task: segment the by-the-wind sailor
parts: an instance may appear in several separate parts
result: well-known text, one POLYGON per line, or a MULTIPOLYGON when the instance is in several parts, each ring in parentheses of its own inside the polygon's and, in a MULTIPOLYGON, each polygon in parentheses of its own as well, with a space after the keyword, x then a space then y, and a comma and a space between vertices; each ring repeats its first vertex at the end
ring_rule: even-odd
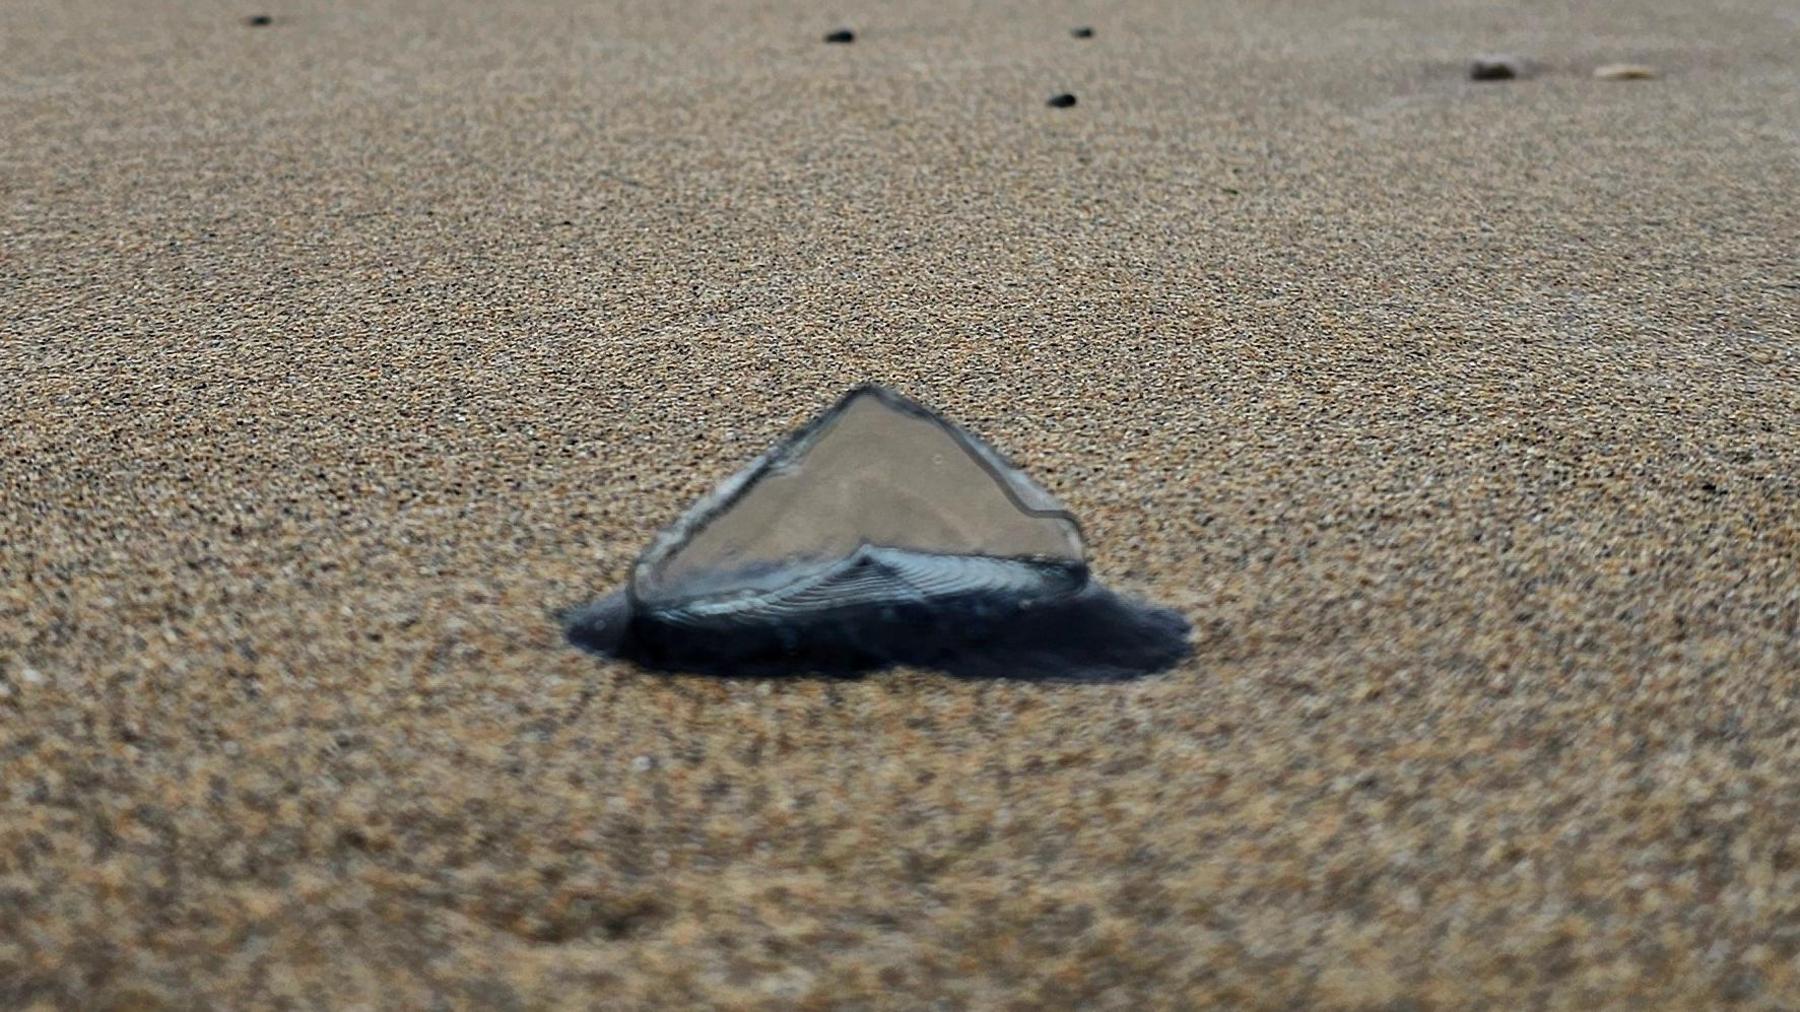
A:
POLYGON ((1119 598, 1090 580, 1079 524, 1056 499, 978 438, 892 390, 868 385, 851 390, 837 404, 726 481, 660 534, 637 561, 628 588, 571 615, 568 635, 579 645, 655 667, 738 674, 808 671, 851 673, 892 664, 918 664, 963 674, 1023 677, 1116 678, 1162 669, 1186 653, 1187 623, 1175 613, 1119 598))

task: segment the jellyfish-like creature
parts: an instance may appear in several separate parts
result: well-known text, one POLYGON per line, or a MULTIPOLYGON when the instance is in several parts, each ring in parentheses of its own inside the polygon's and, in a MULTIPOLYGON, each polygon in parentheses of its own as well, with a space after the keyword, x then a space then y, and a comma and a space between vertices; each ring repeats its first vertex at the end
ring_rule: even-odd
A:
POLYGON ((980 439, 922 406, 884 387, 863 385, 719 486, 655 538, 636 563, 628 587, 568 616, 568 637, 579 646, 655 668, 753 676, 783 673, 855 674, 902 663, 968 676, 1108 680, 1150 673, 1175 664, 1188 651, 1188 623, 1176 613, 1117 596, 1090 578, 1079 523, 1057 500, 980 439))

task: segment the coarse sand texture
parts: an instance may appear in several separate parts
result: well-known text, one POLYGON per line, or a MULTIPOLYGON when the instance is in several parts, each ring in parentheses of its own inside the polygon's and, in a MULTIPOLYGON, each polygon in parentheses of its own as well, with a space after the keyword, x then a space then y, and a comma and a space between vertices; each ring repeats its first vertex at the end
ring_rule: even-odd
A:
POLYGON ((1502 5, 1444 0, 850 4, 598 2, 281 4, 12 0, 0 16, 0 978, 0 1008, 892 1008, 1795 1009, 1800 997, 1800 70, 1791 2, 1502 5), (980 436, 1080 519, 1091 579, 1178 615, 1191 652, 1160 673, 1094 684, 900 666, 861 679, 718 677, 600 657, 569 645, 564 613, 625 585, 644 547, 716 484, 860 383, 890 386, 980 436), (1471 81, 1491 53, 1524 72, 1471 81))

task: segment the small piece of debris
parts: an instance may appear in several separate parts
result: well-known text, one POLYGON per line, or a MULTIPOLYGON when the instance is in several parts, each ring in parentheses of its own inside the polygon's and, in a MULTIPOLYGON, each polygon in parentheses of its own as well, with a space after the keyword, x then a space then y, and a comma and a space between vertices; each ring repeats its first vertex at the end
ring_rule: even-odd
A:
POLYGON ((24 667, 20 673, 20 680, 24 683, 30 685, 42 685, 47 681, 46 677, 37 669, 30 667, 24 667))
POLYGON ((1516 79, 1526 76, 1526 65, 1518 58, 1506 55, 1482 55, 1471 61, 1468 72, 1469 79, 1476 81, 1491 81, 1516 79))
POLYGON ((1604 65, 1596 68, 1592 73, 1595 78, 1605 80, 1639 80, 1652 79, 1658 76, 1656 69, 1647 65, 1622 63, 1604 65))
POLYGON ((847 29, 841 29, 830 32, 824 36, 825 43, 842 44, 854 43, 856 37, 854 31, 847 29))
POLYGON ((655 762, 652 757, 645 755, 640 755, 633 760, 631 765, 634 772, 641 773, 647 772, 654 768, 655 762))
POLYGON ((1051 97, 1047 103, 1050 107, 1059 108, 1068 108, 1077 105, 1077 98, 1073 94, 1067 93, 1063 93, 1051 97))
POLYGON ((244 23, 252 27, 264 27, 272 25, 273 19, 270 15, 262 14, 247 16, 244 23))
POLYGON ((1094 28, 1083 26, 1072 29, 1071 34, 1074 38, 1085 39, 1094 37, 1094 28))

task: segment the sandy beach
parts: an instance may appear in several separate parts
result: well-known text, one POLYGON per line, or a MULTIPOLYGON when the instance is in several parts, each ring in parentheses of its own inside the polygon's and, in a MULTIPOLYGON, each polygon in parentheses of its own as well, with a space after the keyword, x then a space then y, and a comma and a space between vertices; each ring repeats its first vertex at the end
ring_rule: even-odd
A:
POLYGON ((0 30, 0 1008, 1194 1008, 1796 1008, 1800 998, 1800 13, 1779 0, 1509 6, 1469 2, 782 3, 205 3, 15 0, 0 30), (855 681, 657 675, 570 649, 556 615, 618 586, 650 536, 719 480, 859 382, 887 383, 989 438, 1081 517, 1095 574, 1192 622, 1194 654, 1173 671, 1117 685, 1055 685, 899 670, 855 681), (1523 77, 1471 82, 1469 60, 1493 52, 1525 61, 1523 77), (1655 77, 1596 78, 1604 64, 1645 64, 1655 77))

